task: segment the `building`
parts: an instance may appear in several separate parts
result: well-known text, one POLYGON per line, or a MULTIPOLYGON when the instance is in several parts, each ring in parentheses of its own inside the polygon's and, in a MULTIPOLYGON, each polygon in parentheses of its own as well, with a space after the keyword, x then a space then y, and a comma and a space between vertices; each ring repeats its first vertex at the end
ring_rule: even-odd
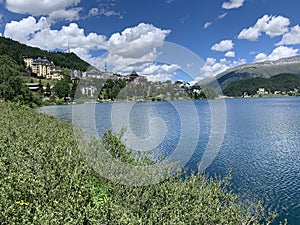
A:
POLYGON ((193 93, 200 94, 201 92, 201 90, 199 89, 193 89, 193 93))
POLYGON ((50 75, 47 75, 46 77, 47 79, 56 80, 61 80, 62 78, 62 72, 61 70, 57 70, 55 69, 50 71, 50 75))
POLYGON ((27 68, 32 68, 33 58, 24 58, 24 61, 27 68))
POLYGON ((82 78, 83 76, 83 75, 82 71, 78 70, 72 70, 70 71, 71 79, 78 78, 82 78))
POLYGON ((264 89, 266 88, 260 88, 257 90, 257 94, 262 95, 267 95, 268 93, 269 92, 264 89))
POLYGON ((105 71, 100 71, 96 69, 91 69, 93 70, 90 70, 86 72, 82 73, 82 78, 86 78, 103 79, 110 79, 114 80, 118 78, 114 73, 105 71))
POLYGON ((242 96, 243 98, 247 98, 250 97, 248 93, 249 92, 244 92, 242 96))
POLYGON ((145 83, 147 82, 147 78, 143 76, 139 76, 136 72, 137 71, 133 71, 132 73, 126 76, 123 76, 123 79, 132 83, 136 84, 140 84, 145 83))
POLYGON ((90 97, 94 97, 98 94, 97 89, 97 88, 91 85, 92 86, 85 86, 81 87, 81 91, 82 95, 84 95, 90 97))
POLYGON ((281 91, 277 91, 279 90, 273 92, 275 93, 273 94, 277 95, 281 94, 281 91))
POLYGON ((33 92, 41 92, 39 93, 43 92, 43 85, 39 83, 26 83, 26 86, 33 92))
POLYGON ((30 67, 32 70, 32 72, 37 74, 37 77, 42 78, 46 78, 50 76, 51 70, 53 70, 55 67, 54 63, 49 61, 49 60, 45 58, 40 58, 40 57, 36 59, 28 59, 24 62, 26 63, 26 61, 28 62, 27 67, 30 67))
POLYGON ((25 63, 27 68, 31 68, 32 72, 36 74, 38 78, 43 78, 55 80, 60 80, 62 76, 61 70, 57 70, 55 69, 55 65, 54 63, 49 61, 46 57, 42 58, 39 57, 36 59, 28 57, 23 59, 25 63))

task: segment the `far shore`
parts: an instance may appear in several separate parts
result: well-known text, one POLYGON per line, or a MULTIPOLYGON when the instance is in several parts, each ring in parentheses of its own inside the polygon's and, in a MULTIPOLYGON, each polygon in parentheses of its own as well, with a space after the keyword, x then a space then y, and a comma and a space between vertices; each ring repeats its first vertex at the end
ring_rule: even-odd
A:
POLYGON ((54 102, 40 106, 42 107, 60 105, 69 105, 86 104, 105 103, 117 103, 136 102, 151 102, 170 101, 190 101, 188 100, 197 101, 201 101, 206 100, 210 101, 214 100, 231 99, 246 99, 265 98, 277 98, 294 97, 298 97, 300 96, 280 95, 264 95, 260 96, 258 95, 242 97, 243 96, 238 97, 228 96, 222 95, 214 99, 190 99, 186 98, 178 99, 154 99, 156 100, 150 99, 142 99, 114 100, 82 100, 84 99, 77 101, 78 100, 68 102, 64 102, 54 103, 54 102))

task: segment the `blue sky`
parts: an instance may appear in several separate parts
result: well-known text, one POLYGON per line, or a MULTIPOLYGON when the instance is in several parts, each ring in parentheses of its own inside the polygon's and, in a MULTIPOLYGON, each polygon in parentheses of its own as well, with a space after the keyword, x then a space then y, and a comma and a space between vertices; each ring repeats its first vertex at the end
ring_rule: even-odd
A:
POLYGON ((102 70, 106 61, 110 70, 125 74, 134 70, 152 80, 173 80, 182 78, 183 71, 193 68, 185 79, 190 80, 211 77, 231 67, 241 64, 267 60, 275 60, 279 58, 298 55, 300 47, 300 16, 299 12, 300 4, 299 0, 167 0, 5 0, 0 0, 0 34, 29 45, 52 51, 56 50, 66 51, 68 47, 79 56, 102 70), (166 43, 174 43, 173 51, 162 52, 166 43), (160 55, 164 53, 164 62, 159 61, 160 55), (172 60, 178 55, 178 60, 172 60))

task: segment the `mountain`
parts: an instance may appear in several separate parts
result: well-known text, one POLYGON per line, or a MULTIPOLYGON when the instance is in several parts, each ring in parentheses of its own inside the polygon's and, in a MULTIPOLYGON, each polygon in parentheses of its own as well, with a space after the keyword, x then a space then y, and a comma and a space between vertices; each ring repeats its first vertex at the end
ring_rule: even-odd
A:
MULTIPOLYGON (((276 61, 268 61, 250 64, 241 65, 227 70, 225 72, 221 73, 215 77, 222 89, 223 90, 230 84, 241 80, 260 77, 261 78, 269 78, 279 74, 292 74, 300 76, 300 56, 293 56, 295 57, 283 58, 276 61)), ((213 87, 217 84, 214 82, 205 82, 209 84, 207 85, 213 87)))
POLYGON ((85 71, 90 67, 90 64, 86 62, 73 53, 53 52, 48 51, 39 49, 35 47, 31 47, 8 38, 0 37, 0 55, 8 54, 17 61, 20 65, 24 64, 23 57, 33 57, 31 58, 46 57, 49 61, 53 61, 55 65, 63 68, 67 68, 76 70, 85 71))
POLYGON ((233 97, 243 96, 245 92, 250 96, 255 95, 260 88, 262 88, 266 91, 271 94, 287 93, 292 95, 293 94, 297 94, 300 87, 300 76, 292 74, 281 74, 270 77, 272 78, 265 78, 259 77, 246 79, 235 82, 228 85, 226 87, 223 91, 223 94, 227 96, 235 96, 233 97))

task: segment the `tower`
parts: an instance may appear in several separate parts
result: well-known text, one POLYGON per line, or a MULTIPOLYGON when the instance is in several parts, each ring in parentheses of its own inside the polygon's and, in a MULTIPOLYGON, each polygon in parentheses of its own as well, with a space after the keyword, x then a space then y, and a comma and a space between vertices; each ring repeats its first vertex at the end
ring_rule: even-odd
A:
POLYGON ((105 72, 107 72, 107 64, 105 60, 105 72))
POLYGON ((68 40, 68 44, 67 48, 68 46, 67 53, 70 53, 70 49, 69 42, 68 40))

